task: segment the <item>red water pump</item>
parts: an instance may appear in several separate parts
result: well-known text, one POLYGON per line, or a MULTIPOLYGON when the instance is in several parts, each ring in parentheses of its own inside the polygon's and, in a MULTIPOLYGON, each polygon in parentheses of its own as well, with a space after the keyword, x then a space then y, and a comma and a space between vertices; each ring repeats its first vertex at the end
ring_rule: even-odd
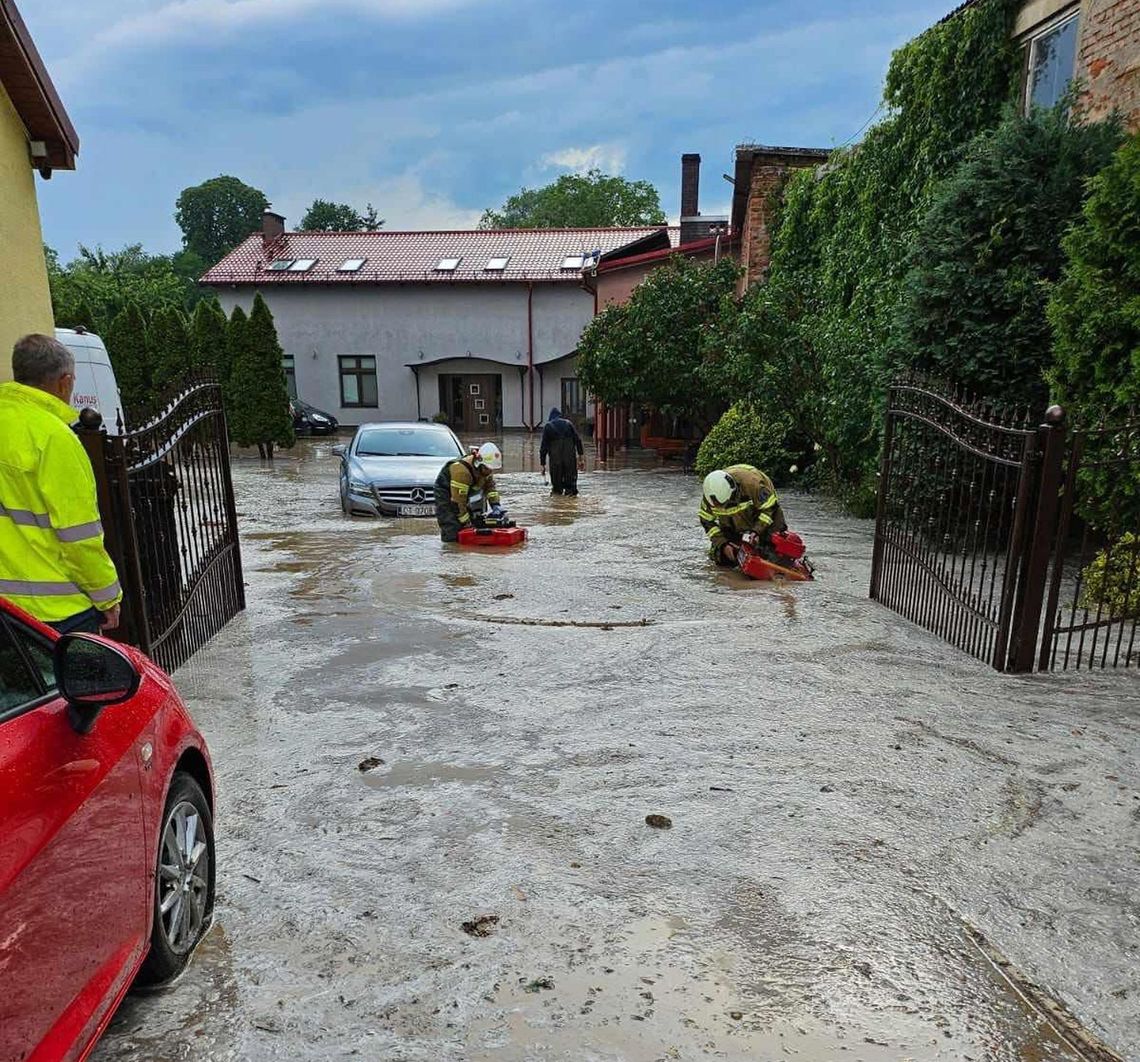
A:
POLYGON ((762 547, 756 534, 746 533, 737 552, 737 562, 741 571, 752 578, 760 580, 784 579, 791 581, 812 581, 814 577, 814 567, 805 555, 806 548, 802 539, 796 532, 785 532, 772 533, 762 547))

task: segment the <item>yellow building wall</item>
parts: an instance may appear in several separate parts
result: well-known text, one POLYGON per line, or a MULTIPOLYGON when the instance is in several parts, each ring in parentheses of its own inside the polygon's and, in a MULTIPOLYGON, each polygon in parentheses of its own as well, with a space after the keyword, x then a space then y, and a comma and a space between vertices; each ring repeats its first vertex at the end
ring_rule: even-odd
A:
POLYGON ((11 379, 11 349, 17 339, 30 332, 53 333, 54 325, 35 187, 35 170, 30 166, 26 132, 5 90, 0 85, 0 380, 11 379))

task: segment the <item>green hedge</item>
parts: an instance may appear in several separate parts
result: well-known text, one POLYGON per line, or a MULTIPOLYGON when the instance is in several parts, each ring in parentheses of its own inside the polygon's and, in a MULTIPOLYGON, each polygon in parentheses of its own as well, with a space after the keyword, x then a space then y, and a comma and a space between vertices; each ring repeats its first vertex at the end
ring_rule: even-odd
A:
POLYGON ((766 472, 777 485, 785 483, 800 470, 796 454, 788 448, 787 442, 793 426, 787 416, 745 403, 738 403, 725 412, 701 443, 695 465, 696 474, 703 476, 714 470, 741 463, 750 464, 766 472))

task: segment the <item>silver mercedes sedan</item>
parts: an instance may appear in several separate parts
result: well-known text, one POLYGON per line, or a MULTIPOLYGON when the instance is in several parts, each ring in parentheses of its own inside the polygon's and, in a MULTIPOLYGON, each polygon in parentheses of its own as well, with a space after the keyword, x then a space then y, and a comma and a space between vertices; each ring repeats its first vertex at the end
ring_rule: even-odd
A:
POLYGON ((365 424, 359 427, 351 443, 346 446, 334 446, 333 451, 341 457, 339 490, 342 509, 346 514, 410 517, 435 516, 434 483, 444 464, 466 453, 457 437, 446 425, 418 422, 382 422, 365 424))

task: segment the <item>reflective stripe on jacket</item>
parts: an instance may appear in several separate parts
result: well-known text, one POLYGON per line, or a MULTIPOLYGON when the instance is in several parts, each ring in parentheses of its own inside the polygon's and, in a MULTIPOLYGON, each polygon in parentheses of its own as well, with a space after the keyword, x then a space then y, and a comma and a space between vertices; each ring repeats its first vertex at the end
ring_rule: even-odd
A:
POLYGON ((466 525, 471 518, 468 506, 469 495, 474 491, 483 491, 488 505, 493 505, 499 502, 500 496, 494 481, 493 473, 484 466, 475 466, 467 458, 455 460, 447 464, 441 473, 441 480, 446 475, 450 490, 450 500, 458 509, 459 524, 466 525))
POLYGON ((96 495, 95 477, 87 453, 70 427, 76 411, 45 391, 12 382, 0 384, 0 593, 43 622, 57 622, 95 607, 106 610, 123 598, 115 567, 105 548, 96 495))
POLYGON ((786 531, 786 524, 775 488, 769 477, 755 467, 741 464, 728 467, 725 471, 738 483, 738 496, 723 507, 702 496, 699 518, 709 540, 711 551, 716 555, 727 542, 738 543, 743 533, 751 531, 765 537, 770 531, 786 531))

